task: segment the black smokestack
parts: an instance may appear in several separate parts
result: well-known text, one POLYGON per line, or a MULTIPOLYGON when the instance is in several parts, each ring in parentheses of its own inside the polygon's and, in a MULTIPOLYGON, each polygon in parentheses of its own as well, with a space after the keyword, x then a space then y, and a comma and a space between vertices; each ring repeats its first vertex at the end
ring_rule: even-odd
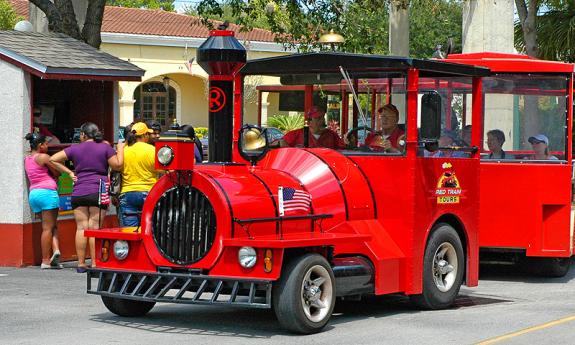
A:
POLYGON ((209 162, 228 162, 232 160, 233 124, 233 86, 234 74, 246 63, 246 50, 234 36, 233 31, 223 30, 212 30, 208 39, 198 48, 197 57, 198 63, 209 75, 209 162))

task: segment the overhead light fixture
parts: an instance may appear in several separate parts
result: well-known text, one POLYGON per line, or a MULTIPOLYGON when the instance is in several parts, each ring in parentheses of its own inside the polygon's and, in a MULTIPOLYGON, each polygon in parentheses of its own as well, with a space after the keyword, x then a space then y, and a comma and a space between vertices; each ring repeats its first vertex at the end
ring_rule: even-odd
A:
POLYGON ((335 51, 336 46, 337 46, 345 42, 345 38, 342 35, 335 33, 333 29, 331 29, 329 33, 325 34, 324 34, 319 38, 318 42, 325 45, 329 45, 330 46, 332 51, 335 51))
POLYGON ((163 85, 166 91, 167 92, 168 92, 170 83, 170 78, 168 76, 164 76, 162 80, 163 85))

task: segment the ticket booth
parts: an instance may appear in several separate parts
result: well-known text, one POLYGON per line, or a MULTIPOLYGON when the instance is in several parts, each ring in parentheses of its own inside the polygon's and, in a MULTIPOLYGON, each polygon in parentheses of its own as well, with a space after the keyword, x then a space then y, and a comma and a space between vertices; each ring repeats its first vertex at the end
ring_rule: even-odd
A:
MULTIPOLYGON (((145 71, 130 63, 100 51, 84 43, 63 35, 46 34, 12 31, 1 31, 0 36, 0 81, 0 127, 2 131, 0 142, 3 152, 4 164, 0 177, 3 181, 0 196, 0 266, 21 266, 39 264, 41 260, 40 242, 41 224, 32 212, 28 204, 28 189, 24 166, 24 159, 30 149, 25 138, 26 133, 42 128, 52 133, 54 138, 50 143, 50 153, 54 153, 79 141, 79 127, 85 122, 93 122, 103 131, 104 139, 112 144, 117 140, 118 116, 118 81, 140 81, 145 71), (34 110, 40 110, 40 116, 34 116, 34 110)), ((62 261, 76 259, 74 244, 75 222, 70 208, 69 197, 72 191, 71 181, 64 176, 58 180, 61 206, 58 224, 62 261)), ((113 225, 116 221, 112 206, 105 223, 113 225)))

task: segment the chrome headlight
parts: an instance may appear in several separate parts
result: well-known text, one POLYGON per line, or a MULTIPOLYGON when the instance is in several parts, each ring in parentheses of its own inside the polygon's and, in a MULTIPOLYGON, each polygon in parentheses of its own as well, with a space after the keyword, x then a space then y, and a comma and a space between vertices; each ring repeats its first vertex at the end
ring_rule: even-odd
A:
POLYGON ((169 146, 163 146, 158 150, 157 154, 158 162, 164 166, 168 165, 173 161, 174 157, 174 153, 173 149, 169 146))
POLYGON ((122 240, 118 240, 117 242, 116 240, 113 246, 113 252, 115 257, 119 260, 123 260, 128 256, 129 252, 129 245, 127 241, 122 240))
POLYGON ((257 255, 256 250, 252 247, 241 247, 238 252, 238 259, 241 266, 245 268, 249 268, 253 267, 256 263, 257 259, 257 255))

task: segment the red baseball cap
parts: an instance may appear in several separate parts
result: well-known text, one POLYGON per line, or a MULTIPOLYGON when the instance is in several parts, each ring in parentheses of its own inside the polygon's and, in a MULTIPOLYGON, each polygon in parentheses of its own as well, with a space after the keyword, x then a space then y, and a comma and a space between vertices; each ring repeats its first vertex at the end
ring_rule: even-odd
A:
POLYGON ((316 106, 312 106, 306 111, 305 115, 307 119, 320 118, 321 118, 325 116, 325 111, 324 111, 320 108, 316 106))

